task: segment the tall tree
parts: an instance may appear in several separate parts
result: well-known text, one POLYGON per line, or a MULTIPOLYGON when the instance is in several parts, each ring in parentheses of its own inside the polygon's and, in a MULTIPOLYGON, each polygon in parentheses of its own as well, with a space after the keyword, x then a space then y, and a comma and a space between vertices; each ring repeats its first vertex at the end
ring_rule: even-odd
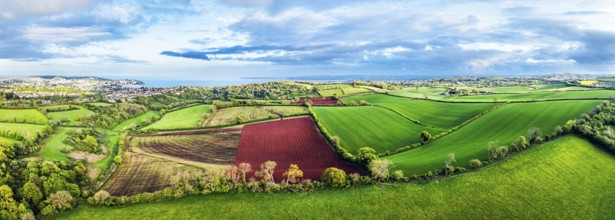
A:
POLYGON ((252 171, 251 165, 248 163, 240 163, 238 167, 240 172, 242 173, 242 178, 244 186, 245 185, 247 184, 246 179, 246 174, 252 171))
POLYGON ((275 161, 267 161, 261 164, 261 170, 260 170, 256 172, 256 176, 268 182, 275 184, 274 175, 275 168, 277 164, 276 163, 275 161))
POLYGON ((370 163, 368 167, 370 171, 373 178, 377 180, 386 180, 389 176, 389 170, 392 165, 392 162, 388 160, 375 160, 370 163))
POLYGON ((287 177, 286 183, 295 183, 297 182, 297 178, 299 178, 303 177, 303 171, 300 170, 297 164, 291 164, 286 172, 282 173, 284 174, 282 175, 287 177))

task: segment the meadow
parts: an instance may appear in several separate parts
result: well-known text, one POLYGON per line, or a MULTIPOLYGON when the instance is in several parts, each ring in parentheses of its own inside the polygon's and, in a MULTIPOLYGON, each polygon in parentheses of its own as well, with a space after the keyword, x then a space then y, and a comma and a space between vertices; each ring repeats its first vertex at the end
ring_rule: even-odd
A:
POLYGON ((602 101, 586 100, 580 101, 559 101, 507 104, 483 116, 454 132, 419 148, 389 156, 384 158, 392 161, 398 169, 404 170, 408 174, 423 174, 428 171, 439 170, 443 167, 449 153, 455 153, 458 166, 467 167, 469 160, 474 159, 486 160, 488 156, 488 142, 497 141, 501 145, 507 145, 520 136, 525 135, 529 128, 537 127, 545 134, 553 134, 555 126, 565 124, 568 120, 579 118, 583 113, 587 113, 602 101))
POLYGON ((384 107, 397 112, 406 117, 425 125, 441 129, 448 129, 458 125, 487 110, 495 106, 495 104, 487 103, 483 104, 473 103, 451 103, 437 102, 422 100, 415 100, 390 96, 378 94, 376 95, 371 95, 341 99, 344 103, 348 103, 353 100, 358 103, 362 100, 366 101, 370 104, 384 107))
POLYGON ((235 107, 220 109, 209 118, 205 123, 205 127, 214 127, 221 126, 238 124, 237 118, 241 119, 243 123, 267 119, 279 118, 289 116, 304 115, 308 114, 307 108, 300 106, 247 106, 245 107, 235 107))
POLYGON ((60 127, 56 127, 54 133, 48 137, 44 140, 45 144, 44 148, 39 152, 38 151, 38 156, 42 156, 44 160, 59 161, 64 161, 69 159, 63 151, 68 151, 73 149, 73 147, 69 145, 64 144, 63 141, 67 136, 66 132, 70 130, 75 130, 78 128, 60 127))
POLYGON ((145 219, 189 219, 206 218, 229 219, 271 219, 271 217, 287 219, 489 219, 610 219, 615 211, 615 188, 611 187, 615 179, 615 158, 586 141, 575 136, 566 136, 523 152, 497 164, 469 173, 423 184, 404 184, 358 187, 346 189, 320 190, 306 194, 281 193, 273 194, 246 193, 234 194, 216 194, 201 196, 193 196, 172 200, 118 207, 95 207, 87 205, 80 206, 74 210, 59 214, 59 219, 130 219, 136 216, 145 219))
POLYGON ((202 122, 203 116, 205 114, 210 114, 210 105, 198 105, 194 106, 167 113, 158 121, 142 129, 145 130, 168 130, 190 128, 196 128, 200 126, 200 122, 202 122))
POLYGON ((0 122, 26 123, 35 124, 39 124, 44 125, 48 123, 48 119, 39 111, 35 109, 0 109, 0 122))
POLYGON ((28 124, 14 123, 0 123, 0 136, 5 136, 3 137, 18 140, 22 140, 27 137, 31 137, 35 139, 39 137, 39 133, 44 133, 45 125, 28 124))
POLYGON ((135 125, 140 126, 144 124, 149 120, 160 115, 158 111, 149 111, 145 113, 136 117, 129 119, 117 125, 113 128, 113 131, 118 132, 122 131, 124 128, 134 123, 135 125))
POLYGON ((59 111, 53 112, 49 112, 48 111, 47 116, 51 119, 62 121, 64 126, 80 126, 76 120, 80 117, 86 117, 95 114, 95 113, 91 111, 80 106, 74 106, 80 108, 77 110, 59 111))
POLYGON ((388 150, 392 150, 412 144, 420 142, 420 132, 427 131, 433 134, 439 133, 441 130, 426 127, 415 123, 389 110, 380 107, 370 106, 361 106, 357 107, 313 107, 314 110, 321 122, 331 135, 339 137, 341 142, 342 146, 355 155, 359 148, 366 147, 370 147, 379 152, 383 152, 388 150))

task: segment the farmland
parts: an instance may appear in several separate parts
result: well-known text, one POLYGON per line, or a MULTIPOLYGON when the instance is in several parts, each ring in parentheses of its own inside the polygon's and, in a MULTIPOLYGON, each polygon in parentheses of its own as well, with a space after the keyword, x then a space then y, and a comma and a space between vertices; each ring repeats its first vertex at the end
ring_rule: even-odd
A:
POLYGON ((52 112, 48 112, 47 115, 50 119, 58 120, 62 122, 66 126, 80 126, 79 122, 78 124, 78 119, 82 117, 87 117, 91 115, 96 114, 95 113, 91 111, 80 106, 74 106, 80 109, 75 110, 59 111, 52 112))
POLYGON ((142 129, 145 130, 168 130, 188 128, 195 128, 199 127, 202 120, 204 114, 210 114, 210 105, 198 105, 167 113, 158 121, 142 129))
POLYGON ((481 219, 486 217, 498 219, 610 219, 615 211, 615 189, 611 186, 615 179, 615 158, 592 145, 588 142, 574 136, 567 136, 531 149, 502 162, 471 173, 426 184, 405 184, 371 187, 362 187, 340 190, 321 190, 306 195, 281 193, 272 195, 247 193, 239 194, 218 194, 203 196, 194 196, 173 200, 134 205, 126 207, 104 207, 80 206, 76 210, 60 214, 61 219, 125 219, 137 216, 148 219, 159 218, 176 218, 181 219, 204 218, 222 218, 226 219, 243 218, 257 219, 284 218, 330 219, 343 218, 353 219, 360 218, 395 219, 446 219, 450 218, 481 219))
POLYGON ((12 123, 0 123, 0 136, 17 140, 23 140, 29 138, 35 139, 39 137, 39 133, 44 133, 45 126, 43 125, 28 124, 12 123))
POLYGON ((304 179, 320 179, 323 171, 329 167, 337 167, 348 172, 357 172, 359 171, 355 168, 345 164, 337 157, 318 132, 312 121, 309 117, 299 118, 253 124, 247 125, 243 127, 239 147, 235 164, 244 163, 250 163, 253 167, 257 167, 262 163, 269 160, 275 161, 277 164, 274 175, 278 182, 283 178, 282 173, 292 164, 297 164, 302 171, 304 179))
POLYGON ((184 165, 171 161, 159 158, 139 154, 127 153, 122 166, 118 169, 114 175, 104 187, 111 195, 132 195, 144 192, 151 192, 165 188, 173 184, 177 175, 185 172, 194 173, 198 172, 199 169, 189 166, 184 165))
POLYGON ((266 119, 271 119, 284 117, 289 116, 304 115, 309 113, 305 107, 297 106, 257 106, 255 107, 236 107, 220 109, 209 118, 205 123, 205 127, 212 127, 229 125, 238 124, 238 118, 243 122, 249 122, 261 120, 266 119))
POLYGON ((19 141, 11 138, 0 136, 0 144, 4 143, 5 144, 15 144, 21 142, 19 141))
POLYGON ((146 135, 133 138, 132 146, 132 150, 136 152, 142 152, 150 154, 155 154, 166 157, 171 157, 172 160, 184 160, 212 164, 221 164, 225 165, 232 164, 235 160, 236 151, 239 144, 239 131, 236 129, 231 129, 231 131, 214 131, 210 133, 198 133, 194 134, 188 133, 164 135, 146 135))
POLYGON ((42 113, 35 109, 0 109, 0 122, 24 123, 25 123, 46 125, 48 121, 46 117, 42 113))
POLYGON ((529 128, 538 127, 545 134, 552 134, 556 125, 562 125, 571 119, 578 118, 582 114, 587 112, 602 101, 554 101, 550 102, 508 104, 483 116, 458 130, 431 143, 416 149, 385 157, 394 163, 397 169, 401 169, 410 174, 421 174, 436 169, 441 169, 449 153, 454 153, 460 166, 467 166, 468 161, 472 159, 487 159, 487 149, 489 141, 497 141, 502 145, 510 144, 515 138, 525 134, 529 128))
POLYGON ((406 117, 432 127, 443 129, 447 129, 456 126, 496 105, 492 104, 471 104, 435 102, 423 100, 414 100, 383 95, 369 95, 364 96, 341 99, 345 104, 353 100, 358 103, 362 100, 366 100, 369 104, 381 106, 395 111, 406 117))
POLYGON ((149 111, 145 113, 136 117, 132 118, 122 122, 114 127, 113 130, 117 132, 121 131, 126 127, 134 123, 135 125, 139 126, 150 120, 154 117, 158 117, 160 112, 156 111, 149 111))
POLYGON ((368 106, 363 106, 359 107, 313 107, 318 117, 331 135, 340 137, 342 146, 354 154, 359 148, 366 147, 371 147, 380 152, 392 150, 412 144, 420 142, 420 132, 427 131, 433 134, 439 133, 441 130, 425 127, 415 123, 389 110, 380 107, 368 106))
POLYGON ((42 157, 46 160, 67 160, 68 158, 63 151, 67 151, 73 149, 73 147, 69 145, 64 144, 63 141, 67 136, 66 132, 69 130, 75 130, 75 128, 64 128, 60 127, 55 129, 54 133, 45 139, 45 145, 43 149, 37 154, 42 157))

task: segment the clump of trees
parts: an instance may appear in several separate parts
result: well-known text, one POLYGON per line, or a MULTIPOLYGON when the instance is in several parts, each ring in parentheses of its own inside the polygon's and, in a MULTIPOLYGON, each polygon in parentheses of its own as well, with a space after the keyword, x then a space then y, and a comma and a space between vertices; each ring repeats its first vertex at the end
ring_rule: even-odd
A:
POLYGON ((82 129, 70 130, 66 132, 67 136, 63 141, 63 143, 74 147, 75 150, 86 151, 88 152, 99 153, 103 152, 100 146, 104 139, 104 135, 100 132, 95 129, 89 128, 85 128, 87 129, 82 129))

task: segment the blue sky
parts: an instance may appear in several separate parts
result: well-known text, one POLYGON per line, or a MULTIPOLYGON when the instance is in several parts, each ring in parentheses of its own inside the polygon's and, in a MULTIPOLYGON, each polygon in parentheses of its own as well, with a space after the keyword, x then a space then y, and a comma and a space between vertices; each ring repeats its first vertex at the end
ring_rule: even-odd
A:
POLYGON ((89 75, 117 78, 193 80, 222 80, 250 76, 347 75, 486 75, 537 74, 561 72, 612 74, 615 61, 615 4, 607 0, 601 1, 479 1, 444 0, 434 1, 407 1, 315 0, 307 1, 285 0, 217 0, 208 1, 176 0, 107 1, 91 0, 0 0, 0 76, 20 76, 38 74, 89 75))

